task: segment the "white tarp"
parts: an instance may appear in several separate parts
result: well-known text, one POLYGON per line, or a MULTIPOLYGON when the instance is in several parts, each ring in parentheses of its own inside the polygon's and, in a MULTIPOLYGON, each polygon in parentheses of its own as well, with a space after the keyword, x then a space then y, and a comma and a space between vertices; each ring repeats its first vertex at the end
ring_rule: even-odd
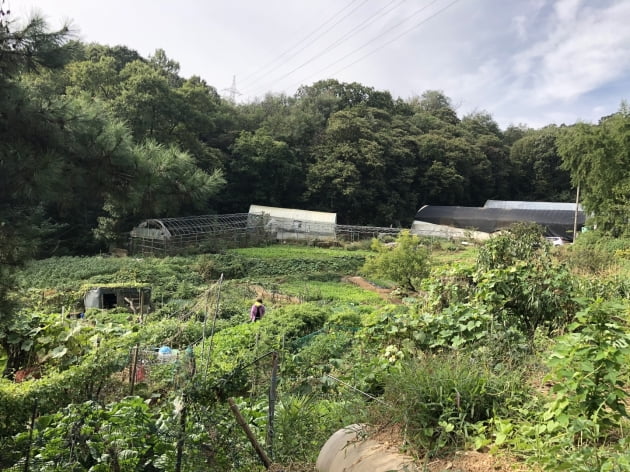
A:
POLYGON ((255 205, 251 205, 249 211, 250 214, 265 214, 274 217, 299 221, 304 221, 318 223, 336 224, 336 213, 321 212, 315 211, 283 208, 255 205))
POLYGON ((489 233, 464 229, 424 222, 415 220, 412 224, 410 231, 411 234, 421 236, 438 237, 448 239, 464 239, 485 240, 491 237, 489 233))
MULTIPOLYGON (((521 209, 532 210, 552 210, 575 211, 576 207, 576 203, 548 202, 515 201, 491 200, 487 200, 483 208, 521 209)), ((578 205, 578 211, 583 211, 581 205, 578 205)))

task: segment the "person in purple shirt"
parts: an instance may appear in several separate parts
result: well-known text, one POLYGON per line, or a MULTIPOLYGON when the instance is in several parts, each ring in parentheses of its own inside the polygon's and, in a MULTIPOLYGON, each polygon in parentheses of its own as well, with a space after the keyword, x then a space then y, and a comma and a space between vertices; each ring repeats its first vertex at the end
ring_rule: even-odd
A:
POLYGON ((264 316, 265 312, 265 306, 263 305, 263 301, 261 297, 260 297, 256 299, 256 302, 252 306, 250 312, 250 321, 253 322, 260 320, 264 316))

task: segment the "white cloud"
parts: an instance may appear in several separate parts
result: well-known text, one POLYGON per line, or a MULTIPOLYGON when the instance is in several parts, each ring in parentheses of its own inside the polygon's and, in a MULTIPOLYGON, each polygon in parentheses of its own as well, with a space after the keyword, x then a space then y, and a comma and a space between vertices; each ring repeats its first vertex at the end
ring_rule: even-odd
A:
POLYGON ((585 94, 618 78, 630 69, 630 29, 626 27, 630 19, 630 2, 620 2, 603 9, 583 8, 578 10, 580 1, 568 0, 556 4, 555 15, 545 38, 515 56, 513 71, 522 88, 539 104, 547 104, 557 100, 564 101, 574 100, 585 94))
POLYGON ((146 56, 159 47, 181 64, 182 76, 198 75, 220 91, 229 87, 235 74, 242 101, 262 96, 266 91, 294 93, 297 86, 333 76, 341 81, 354 81, 406 98, 430 89, 442 90, 460 107, 459 114, 478 109, 487 109, 501 125, 524 122, 537 127, 553 122, 573 123, 578 118, 595 121, 601 116, 613 112, 628 91, 623 85, 630 73, 630 0, 489 0, 459 1, 433 18, 423 21, 449 4, 452 0, 429 0, 387 3, 381 0, 297 2, 293 0, 242 0, 207 2, 180 0, 176 5, 166 0, 89 2, 85 0, 21 0, 12 10, 30 10, 35 4, 53 19, 72 18, 80 29, 82 39, 107 44, 124 44, 146 56), (318 40, 314 36, 273 65, 269 64, 328 19, 340 20, 343 7, 358 8, 318 40), (416 28, 391 43, 391 39, 416 24, 416 28), (349 32, 361 27, 359 34, 348 36, 349 32))
POLYGON ((512 18, 512 25, 516 32, 519 39, 524 40, 528 38, 527 29, 527 19, 524 15, 519 15, 512 18))
POLYGON ((564 23, 573 21, 575 19, 582 1, 580 0, 560 0, 555 3, 555 11, 558 19, 560 23, 564 23))

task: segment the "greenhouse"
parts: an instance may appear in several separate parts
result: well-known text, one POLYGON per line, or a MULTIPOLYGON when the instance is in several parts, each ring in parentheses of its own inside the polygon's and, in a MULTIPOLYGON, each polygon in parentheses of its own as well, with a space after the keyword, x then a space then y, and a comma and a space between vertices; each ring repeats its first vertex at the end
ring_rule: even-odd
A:
POLYGON ((239 214, 191 216, 187 217, 152 219, 143 221, 131 231, 130 250, 132 254, 172 254, 181 252, 185 249, 219 249, 227 247, 237 247, 257 243, 265 239, 266 235, 262 227, 262 217, 245 213, 239 214))
POLYGON ((302 241, 315 244, 336 244, 340 241, 351 242, 385 236, 396 236, 402 228, 340 225, 336 224, 336 213, 270 207, 251 205, 249 213, 221 215, 210 215, 176 218, 149 219, 142 222, 130 231, 130 254, 145 255, 156 255, 179 254, 183 252, 213 252, 228 248, 254 246, 271 242, 302 241))
POLYGON ((453 229, 490 234, 506 228, 515 223, 524 222, 536 223, 544 228, 545 236, 554 236, 572 239, 574 228, 579 232, 585 222, 585 215, 583 211, 575 211, 575 204, 572 209, 556 209, 548 204, 538 208, 518 208, 493 206, 487 207, 437 206, 424 205, 416 214, 412 228, 423 229, 427 224, 444 233, 454 233, 453 229))

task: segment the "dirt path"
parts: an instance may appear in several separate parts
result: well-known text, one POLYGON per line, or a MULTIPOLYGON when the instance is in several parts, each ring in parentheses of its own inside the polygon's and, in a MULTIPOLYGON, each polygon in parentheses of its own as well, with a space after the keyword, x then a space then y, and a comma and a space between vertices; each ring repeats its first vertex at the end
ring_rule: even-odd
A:
MULTIPOLYGON (((471 451, 458 451, 450 456, 430 459, 426 464, 416 463, 420 470, 428 472, 528 472, 540 471, 538 469, 529 467, 521 461, 508 455, 493 455, 487 452, 471 451)), ((400 429, 397 425, 385 427, 375 432, 371 438, 400 451, 404 443, 400 429)))
POLYGON ((363 289, 371 291, 377 293, 380 297, 389 302, 395 304, 401 304, 402 300, 391 295, 392 290, 380 287, 379 287, 359 276, 353 276, 351 277, 345 277, 341 280, 345 282, 351 283, 358 286, 363 289))

